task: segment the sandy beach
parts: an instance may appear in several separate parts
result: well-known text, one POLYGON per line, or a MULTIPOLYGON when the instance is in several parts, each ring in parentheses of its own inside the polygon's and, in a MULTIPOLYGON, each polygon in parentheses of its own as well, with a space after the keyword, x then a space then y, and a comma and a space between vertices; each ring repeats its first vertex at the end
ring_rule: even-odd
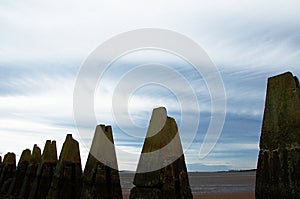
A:
MULTIPOLYGON (((198 194, 193 194, 193 198, 196 199, 255 199, 255 195, 254 192, 245 193, 247 192, 243 193, 232 193, 214 194, 212 193, 208 194, 204 194, 196 195, 198 194)), ((122 196, 125 199, 129 199, 129 195, 127 194, 122 196)))
POLYGON ((254 192, 248 192, 250 193, 244 192, 246 193, 231 193, 215 194, 212 193, 208 194, 203 194, 197 195, 195 194, 193 195, 194 199, 255 199, 255 195, 254 192))
MULTIPOLYGON (((193 172, 189 173, 189 179, 194 199, 241 199, 255 199, 255 171, 249 171, 247 172, 193 172)), ((121 183, 123 194, 123 199, 129 198, 130 189, 134 186, 132 184, 134 173, 120 173, 121 183)))

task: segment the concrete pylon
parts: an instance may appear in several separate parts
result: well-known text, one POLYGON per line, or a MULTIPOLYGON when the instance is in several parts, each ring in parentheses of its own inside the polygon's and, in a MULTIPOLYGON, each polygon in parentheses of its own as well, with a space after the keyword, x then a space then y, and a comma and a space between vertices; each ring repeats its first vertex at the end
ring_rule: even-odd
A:
POLYGON ((96 128, 95 133, 90 151, 85 168, 83 176, 83 186, 81 196, 81 198, 105 199, 107 198, 122 199, 122 193, 117 165, 116 153, 115 152, 112 130, 111 126, 99 125, 96 128))
POLYGON ((2 164, 3 166, 2 161, 2 156, 0 156, 0 176, 1 178, 2 168, 2 164))
POLYGON ((177 198, 193 198, 190 187, 188 177, 184 156, 176 122, 173 118, 167 116, 167 112, 164 107, 160 107, 153 110, 147 133, 133 183, 135 186, 130 193, 130 198, 133 199, 141 198, 146 199, 155 198, 159 199, 162 198, 166 199, 177 198))
POLYGON ((22 153, 18 163, 17 169, 14 177, 9 189, 8 194, 9 195, 16 197, 19 195, 21 188, 29 163, 31 155, 31 151, 29 149, 25 149, 22 153))
POLYGON ((288 72, 268 79, 267 91, 262 129, 260 140, 260 149, 257 167, 256 184, 256 199, 281 198, 300 198, 300 116, 300 89, 298 79, 288 72))
POLYGON ((16 167, 16 156, 14 153, 8 152, 4 157, 2 165, 2 170, 0 178, 0 192, 3 194, 7 193, 11 183, 12 183, 13 179, 14 175, 15 177, 16 167))
POLYGON ((56 167, 57 161, 57 154, 56 141, 53 141, 47 140, 45 144, 45 145, 41 159, 41 163, 38 166, 36 176, 32 185, 32 187, 29 193, 29 199, 42 198, 46 198, 47 195, 51 184, 54 171, 56 167))
POLYGON ((81 178, 82 180, 82 170, 80 154, 79 147, 79 143, 74 139, 73 139, 71 134, 68 134, 62 148, 60 155, 59 160, 56 166, 51 184, 48 194, 46 198, 49 199, 58 199, 71 198, 73 199, 80 198, 82 183, 81 178))
POLYGON ((28 198, 29 194, 33 184, 36 177, 38 167, 41 162, 41 149, 35 144, 33 148, 29 163, 23 182, 19 196, 19 198, 28 198))

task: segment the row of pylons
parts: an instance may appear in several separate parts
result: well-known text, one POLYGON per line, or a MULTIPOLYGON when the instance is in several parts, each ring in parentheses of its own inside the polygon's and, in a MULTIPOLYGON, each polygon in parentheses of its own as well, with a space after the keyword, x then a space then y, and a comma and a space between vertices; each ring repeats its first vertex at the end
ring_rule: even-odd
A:
MULTIPOLYGON (((35 145, 32 152, 28 149, 24 150, 16 167, 15 153, 7 153, 2 162, 0 156, 0 198, 30 198, 34 199, 53 198, 122 198, 122 194, 111 126, 99 125, 96 129, 93 141, 84 171, 82 172, 79 148, 79 143, 68 134, 63 146, 59 159, 57 159, 56 142, 48 140, 45 145, 42 155, 39 147, 35 145)), ((296 199, 300 198, 300 85, 298 79, 289 72, 268 79, 268 84, 260 143, 260 149, 257 167, 255 195, 257 199, 264 199, 285 198, 296 199)), ((133 184, 136 186, 130 191, 130 198, 150 199, 171 198, 192 198, 184 157, 176 123, 174 119, 167 116, 166 108, 161 107, 153 110, 133 184)))
MULTIPOLYGON (((91 148, 87 160, 84 172, 82 172, 79 143, 68 134, 61 150, 58 160, 57 155, 56 142, 47 140, 42 154, 38 145, 34 145, 32 152, 28 149, 23 151, 16 168, 16 157, 14 153, 7 153, 1 163, 0 170, 0 198, 23 199, 41 199, 45 198, 49 199, 82 198, 99 198, 107 199, 111 198, 122 199, 122 193, 111 126, 99 125, 96 128, 91 148)), ((176 123, 174 119, 167 116, 166 108, 161 107, 154 109, 152 115, 140 158, 133 184, 136 186, 131 190, 130 198, 152 198, 193 198, 190 188, 186 166, 176 123)))

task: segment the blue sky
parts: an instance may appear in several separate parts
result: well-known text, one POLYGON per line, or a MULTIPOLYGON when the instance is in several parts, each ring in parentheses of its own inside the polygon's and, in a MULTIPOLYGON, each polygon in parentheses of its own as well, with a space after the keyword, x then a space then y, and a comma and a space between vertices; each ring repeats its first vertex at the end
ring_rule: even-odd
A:
MULTIPOLYGON (((87 133, 86 138, 78 134, 73 115, 73 91, 77 75, 83 62, 92 51, 103 42, 117 34, 140 28, 160 28, 172 30, 187 36, 199 44, 207 53, 218 69, 223 78, 227 102, 226 121, 220 138, 212 151, 203 160, 197 156, 210 120, 210 96, 202 77, 195 76, 189 65, 176 56, 161 52, 145 51, 133 53, 117 60, 110 68, 100 82, 95 94, 95 112, 99 123, 112 124, 120 170, 135 170, 152 109, 158 106, 166 106, 170 116, 175 118, 180 127, 180 104, 174 94, 164 87, 157 85, 148 85, 137 89, 128 103, 130 116, 135 126, 125 127, 129 132, 123 132, 114 119, 111 109, 113 92, 122 75, 136 65, 157 62, 173 67, 188 79, 197 95, 200 111, 186 110, 191 113, 189 122, 193 123, 193 116, 200 114, 200 125, 195 138, 190 146, 184 141, 191 140, 188 132, 180 132, 189 170, 208 171, 212 170, 245 169, 256 168, 259 138, 264 105, 267 78, 283 72, 290 71, 300 77, 300 13, 300 4, 294 0, 280 1, 246 1, 242 0, 190 1, 99 1, 93 0, 83 1, 43 1, 31 0, 26 2, 18 1, 1 1, 0 6, 0 100, 0 156, 11 150, 19 156, 24 148, 32 148, 36 142, 42 149, 47 138, 57 140, 58 150, 59 151, 67 133, 72 133, 80 143, 83 164, 84 165, 94 131, 94 127, 87 122, 85 129, 87 133)), ((168 76, 155 72, 163 78, 168 80, 168 76)), ((142 78, 145 74, 141 73, 135 78, 142 78)), ((189 101, 188 95, 183 99, 189 101)))

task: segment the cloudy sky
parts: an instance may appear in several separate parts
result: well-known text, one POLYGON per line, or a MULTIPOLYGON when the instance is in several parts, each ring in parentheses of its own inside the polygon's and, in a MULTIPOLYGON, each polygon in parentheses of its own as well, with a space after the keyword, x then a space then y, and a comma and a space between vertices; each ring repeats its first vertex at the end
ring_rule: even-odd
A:
POLYGON ((92 51, 110 38, 121 33, 141 28, 158 28, 171 30, 186 36, 199 44, 206 52, 222 77, 226 94, 226 102, 227 106, 225 124, 217 143, 212 151, 205 158, 199 158, 199 151, 204 139, 212 115, 210 93, 202 76, 194 73, 190 65, 179 57, 165 52, 150 50, 144 50, 126 55, 112 63, 98 83, 95 93, 94 105, 97 123, 112 124, 120 170, 135 170, 151 114, 152 109, 159 106, 166 106, 170 116, 175 118, 179 126, 187 120, 187 125, 193 127, 197 120, 193 119, 200 116, 199 125, 194 136, 187 127, 180 132, 185 152, 188 169, 202 171, 256 168, 259 138, 263 113, 267 78, 283 72, 290 71, 300 77, 300 4, 294 0, 280 1, 276 0, 268 1, 221 0, 211 1, 176 1, 172 0, 160 1, 101 1, 93 0, 83 1, 40 1, 36 0, 22 1, 0 1, 0 138, 0 156, 11 150, 19 156, 24 148, 31 148, 36 143, 43 149, 46 139, 57 140, 58 153, 67 133, 72 133, 80 143, 83 166, 85 163, 95 126, 88 121, 84 127, 85 134, 80 133, 74 120, 73 111, 73 93, 76 79, 82 65, 92 51), (121 80, 123 89, 118 92, 128 94, 126 88, 135 82, 122 80, 124 74, 132 74, 132 79, 141 80, 151 77, 160 79, 172 84, 172 91, 168 86, 154 83, 142 85, 130 93, 130 99, 126 102, 129 114, 121 113, 116 116, 112 111, 115 91, 121 80), (153 69, 158 63, 167 66, 181 75, 189 82, 196 96, 199 110, 181 105, 190 103, 191 93, 180 84, 179 79, 163 70, 153 69), (126 120, 129 116, 134 125, 126 126, 126 120), (146 69, 133 71, 136 67, 145 65, 146 69), (188 113, 183 119, 182 112, 188 113))

